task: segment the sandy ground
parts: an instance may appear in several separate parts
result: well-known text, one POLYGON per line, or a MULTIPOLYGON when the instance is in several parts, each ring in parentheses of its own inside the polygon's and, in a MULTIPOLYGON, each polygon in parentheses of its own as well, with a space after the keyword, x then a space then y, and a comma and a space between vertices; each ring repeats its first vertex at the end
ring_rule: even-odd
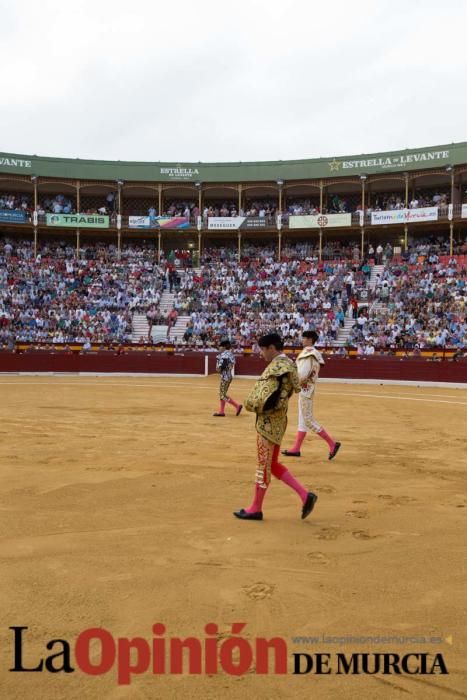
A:
MULTIPOLYGON (((252 415, 214 419, 211 414, 217 407, 217 378, 5 377, 0 378, 1 481, 0 504, 0 690, 2 699, 245 698, 377 699, 467 697, 466 551, 467 484, 465 450, 467 392, 455 389, 320 384, 316 404, 316 418, 344 444, 335 461, 327 461, 327 444, 313 436, 305 443, 300 460, 285 460, 297 477, 320 495, 310 519, 301 522, 298 496, 284 485, 274 481, 264 503, 264 522, 241 522, 231 512, 250 503, 253 489, 255 432, 252 415), (414 652, 442 653, 450 674, 446 676, 241 675, 135 677, 130 687, 117 686, 115 670, 97 679, 83 674, 9 673, 14 653, 10 625, 28 626, 24 655, 26 664, 36 665, 50 639, 63 638, 72 643, 86 627, 104 626, 115 636, 152 638, 151 624, 163 621, 169 637, 204 636, 205 623, 218 623, 221 643, 233 622, 246 622, 244 638, 283 636, 291 653, 414 652), (297 643, 291 637, 312 636, 441 636, 441 643, 361 644, 297 643)), ((235 379, 231 394, 242 400, 252 381, 235 379)), ((285 446, 292 442, 298 408, 293 400, 285 446)))

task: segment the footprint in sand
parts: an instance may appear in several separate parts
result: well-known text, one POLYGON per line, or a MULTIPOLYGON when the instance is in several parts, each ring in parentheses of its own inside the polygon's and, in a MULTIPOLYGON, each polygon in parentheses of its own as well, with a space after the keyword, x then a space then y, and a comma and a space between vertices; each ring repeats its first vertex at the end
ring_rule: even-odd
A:
POLYGON ((443 474, 436 470, 432 470, 421 467, 413 469, 413 471, 424 476, 431 476, 434 478, 447 481, 452 481, 452 477, 456 478, 461 473, 453 470, 443 470, 443 474))
POLYGON ((316 538, 322 540, 334 540, 338 538, 342 533, 338 527, 326 527, 320 529, 315 535, 316 538))
POLYGON ((386 494, 381 494, 377 496, 379 500, 385 501, 389 505, 394 506, 403 505, 407 505, 407 504, 415 501, 417 499, 407 496, 394 496, 386 494))
POLYGON ((352 532, 352 536, 357 539, 363 540, 367 540, 372 539, 378 537, 378 535, 372 535, 366 530, 358 530, 352 532))
POLYGON ((323 565, 327 565, 330 563, 330 559, 323 553, 318 551, 308 552, 307 556, 313 563, 323 565))
POLYGON ((457 508, 463 508, 467 507, 467 498, 463 495, 465 494, 455 494, 451 500, 451 502, 446 504, 446 505, 457 508))
POLYGON ((124 467, 111 466, 107 467, 86 467, 85 470, 88 471, 104 472, 106 471, 115 472, 122 471, 126 471, 128 470, 124 467))
POLYGON ((369 516, 368 512, 363 510, 350 510, 345 513, 346 516, 351 517, 362 519, 368 518, 369 516))
POLYGON ((332 494, 336 493, 336 489, 330 485, 315 485, 314 490, 320 493, 331 494, 332 494))
POLYGON ((274 591, 274 585, 262 582, 259 582, 252 585, 243 587, 242 589, 249 598, 253 600, 261 600, 266 599, 271 597, 274 591))

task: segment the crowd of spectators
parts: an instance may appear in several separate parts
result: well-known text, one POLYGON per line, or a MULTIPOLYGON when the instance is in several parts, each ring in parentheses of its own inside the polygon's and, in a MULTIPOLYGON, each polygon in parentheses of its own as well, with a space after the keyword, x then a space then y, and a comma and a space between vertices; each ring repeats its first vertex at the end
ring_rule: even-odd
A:
POLYGON ((0 210, 4 209, 4 210, 28 212, 31 210, 31 199, 29 195, 25 194, 20 194, 4 193, 0 195, 0 210))
MULTIPOLYGON (((37 212, 39 216, 43 216, 48 213, 61 214, 71 214, 76 213, 76 201, 74 197, 67 196, 63 194, 56 194, 58 195, 41 197, 37 206, 37 212)), ((116 193, 111 192, 106 195, 88 198, 84 197, 82 199, 81 213, 92 214, 111 214, 115 211, 116 197, 116 193), (92 199, 92 203, 85 200, 92 199)), ((0 210, 5 209, 13 211, 23 211, 30 217, 34 208, 32 196, 28 194, 10 193, 0 194, 0 210)))
MULTIPOLYGON (((94 214, 111 215, 115 213, 116 199, 116 193, 110 191, 107 195, 103 195, 99 197, 83 197, 80 208, 80 213, 89 214, 94 214)), ((72 214, 76 213, 76 204, 74 198, 67 197, 62 194, 52 197, 48 197, 41 199, 37 209, 39 217, 48 213, 61 214, 72 214)))
MULTIPOLYGON (((410 244, 408 251, 404 252, 388 243, 368 246, 363 261, 354 253, 357 242, 337 243, 333 253, 340 258, 339 262, 323 259, 319 264, 314 246, 304 243, 290 244, 281 262, 276 262, 272 248, 252 246, 242 248, 241 266, 235 263, 238 251, 232 246, 204 250, 200 275, 188 276, 176 297, 175 306, 180 313, 189 314, 191 318, 184 340, 189 347, 214 346, 222 336, 227 336, 240 346, 251 343, 257 333, 272 327, 278 328, 289 344, 297 344, 302 330, 312 328, 319 333, 319 345, 333 344, 346 316, 353 316, 355 323, 348 340, 349 345, 358 345, 360 355, 403 346, 410 348, 445 347, 464 348, 466 329, 465 321, 466 271, 453 257, 449 262, 441 262, 439 258, 449 252, 449 243, 440 236, 410 244), (373 263, 384 264, 383 274, 377 278, 374 287, 369 285, 373 263), (357 301, 363 289, 368 303, 357 301)), ((467 251, 466 244, 457 242, 455 253, 461 254, 467 251)))
POLYGON ((110 245, 107 249, 93 245, 83 246, 78 258, 74 247, 64 242, 50 242, 41 245, 35 258, 31 242, 3 240, 0 244, 0 344, 12 342, 87 343, 130 342, 132 333, 132 312, 159 303, 164 281, 164 272, 154 263, 154 250, 141 246, 124 246, 120 260, 110 245))
POLYGON ((433 252, 420 261, 414 261, 386 264, 375 285, 375 303, 361 313, 348 338, 349 345, 356 346, 360 354, 370 354, 387 347, 404 347, 418 350, 431 347, 464 348, 467 329, 465 318, 466 296, 466 270, 453 258, 442 264, 438 255, 433 252))
MULTIPOLYGON (((446 241, 440 236, 412 242, 405 253, 389 244, 367 247, 362 260, 357 241, 331 243, 329 255, 319 262, 315 245, 303 241, 284 245, 281 262, 277 261, 277 249, 273 246, 243 244, 240 264, 236 245, 214 246, 204 249, 200 269, 184 265, 191 257, 191 251, 182 249, 163 254, 158 265, 154 242, 124 244, 119 255, 116 245, 106 242, 82 244, 77 255, 75 245, 69 241, 40 241, 35 256, 32 241, 13 239, 0 239, 0 345, 13 342, 78 343, 131 343, 133 312, 144 313, 152 325, 167 325, 167 313, 161 313, 159 305, 164 288, 174 293, 175 315, 186 315, 190 318, 183 341, 187 347, 216 347, 221 338, 228 337, 238 346, 250 345, 261 332, 277 327, 288 343, 299 345, 302 330, 313 329, 319 333, 319 345, 334 344, 347 316, 356 319, 348 340, 362 354, 371 354, 384 348, 403 346, 416 349, 434 346, 464 348, 466 328, 465 321, 466 273, 460 258, 446 259, 446 241), (372 262, 384 264, 383 272, 370 284, 372 262)), ((465 244, 458 243, 458 253, 465 251, 465 244)))
POLYGON ((338 331, 342 327, 350 301, 358 287, 365 284, 364 275, 358 266, 345 263, 324 263, 320 265, 298 259, 279 262, 267 254, 259 259, 251 259, 240 264, 231 260, 211 260, 209 264, 203 264, 199 272, 189 272, 182 281, 181 285, 175 296, 174 306, 178 313, 191 316, 183 341, 189 346, 200 347, 208 345, 216 346, 221 338, 227 337, 240 346, 251 344, 258 335, 273 327, 280 331, 287 343, 299 344, 302 330, 316 329, 319 334, 319 342, 324 345, 333 343, 337 338, 338 331))
MULTIPOLYGON (((361 257, 360 241, 334 241, 330 240, 323 243, 321 254, 322 260, 346 261, 359 261, 361 257)), ((294 241, 285 239, 281 248, 281 260, 287 261, 297 259, 317 262, 319 258, 319 247, 316 242, 304 241, 294 241)), ((277 246, 263 244, 259 245, 243 242, 241 248, 241 262, 277 257, 277 246)), ((210 246, 203 248, 202 261, 206 263, 218 260, 238 260, 238 247, 233 244, 218 247, 210 246)))
POLYGON ((246 200, 240 207, 234 201, 216 202, 206 202, 202 210, 203 223, 207 225, 210 217, 252 217, 264 219, 270 224, 274 224, 278 210, 278 203, 274 200, 246 200))
MULTIPOLYGON (((411 209, 436 206, 440 208, 447 207, 450 202, 450 192, 436 189, 427 191, 416 191, 409 200, 408 205, 411 209)), ((405 195, 400 192, 398 193, 379 193, 375 194, 370 197, 370 204, 366 210, 369 214, 373 211, 381 211, 405 209, 405 195)))
POLYGON ((71 214, 76 212, 74 203, 71 198, 69 198, 62 194, 60 194, 54 197, 47 197, 42 200, 38 206, 38 214, 43 215, 47 213, 60 214, 71 214))
POLYGON ((360 195, 356 193, 345 195, 332 194, 326 197, 323 204, 322 212, 321 213, 319 199, 301 198, 294 197, 292 202, 290 197, 287 198, 283 218, 286 222, 290 216, 316 215, 321 214, 352 213, 357 211, 360 205, 360 195))

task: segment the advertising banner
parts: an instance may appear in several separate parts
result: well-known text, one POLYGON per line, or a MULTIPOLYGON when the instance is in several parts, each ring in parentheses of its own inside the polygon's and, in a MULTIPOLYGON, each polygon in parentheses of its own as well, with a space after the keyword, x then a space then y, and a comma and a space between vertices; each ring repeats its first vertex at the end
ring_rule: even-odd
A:
POLYGON ((246 217, 236 216, 238 217, 208 217, 208 229, 226 230, 239 229, 245 221, 246 217))
POLYGON ((406 209, 401 209, 399 210, 395 210, 381 211, 371 212, 371 225, 397 224, 404 224, 406 221, 406 209))
POLYGON ((247 217, 242 227, 248 229, 259 229, 266 228, 267 221, 265 217, 247 217))
POLYGON ((434 221, 438 220, 439 211, 438 207, 423 207, 425 208, 411 209, 406 210, 407 215, 406 220, 407 222, 428 221, 434 221))
POLYGON ((434 221, 438 219, 439 211, 437 207, 423 207, 425 208, 411 209, 406 209, 372 212, 371 215, 371 225, 392 224, 403 224, 411 222, 430 221, 434 221))
POLYGON ((188 218, 184 217, 154 217, 133 215, 128 217, 128 224, 129 228, 150 229, 160 228, 167 229, 173 229, 188 228, 190 224, 188 218))
POLYGON ((129 216, 128 221, 129 228, 147 228, 156 227, 157 225, 154 219, 152 225, 150 216, 129 216))
POLYGON ((184 217, 154 217, 154 223, 162 229, 184 229, 190 227, 190 222, 188 218, 184 217))
POLYGON ((15 223, 27 223, 27 218, 25 211, 14 210, 0 209, 0 222, 15 223))
POLYGON ((105 215, 89 214, 56 214, 46 213, 46 222, 47 226, 81 228, 109 228, 109 216, 105 215))
POLYGON ((289 216, 289 228, 315 228, 338 227, 344 227, 351 226, 351 213, 339 213, 341 214, 311 215, 305 215, 289 216))
POLYGON ((462 218, 467 218, 467 204, 462 204, 461 217, 462 218))

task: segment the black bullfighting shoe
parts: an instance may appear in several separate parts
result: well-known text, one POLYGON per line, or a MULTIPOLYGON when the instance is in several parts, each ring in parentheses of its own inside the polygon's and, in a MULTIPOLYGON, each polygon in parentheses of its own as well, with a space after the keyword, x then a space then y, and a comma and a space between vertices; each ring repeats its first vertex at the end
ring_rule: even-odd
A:
POLYGON ((305 519, 312 511, 314 507, 317 500, 318 496, 312 492, 309 492, 307 497, 303 505, 301 519, 305 519))
POLYGON ((245 510, 243 508, 233 513, 235 517, 245 520, 263 520, 263 514, 261 511, 250 513, 245 510))
POLYGON ((340 442, 336 442, 334 447, 332 451, 329 454, 329 455, 328 459, 331 460, 336 456, 341 446, 341 444, 340 442))

